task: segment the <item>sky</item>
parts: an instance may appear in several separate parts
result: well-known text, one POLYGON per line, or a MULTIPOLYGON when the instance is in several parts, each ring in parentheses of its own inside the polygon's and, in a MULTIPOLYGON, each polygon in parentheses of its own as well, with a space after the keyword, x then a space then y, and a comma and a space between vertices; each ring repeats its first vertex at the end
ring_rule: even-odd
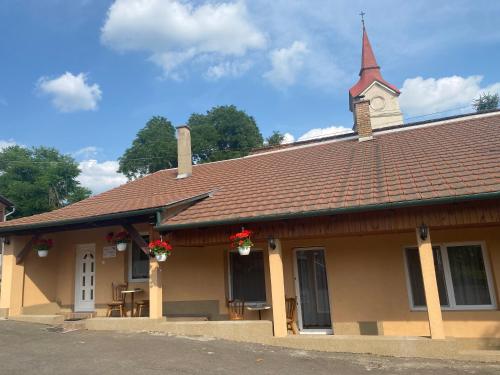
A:
POLYGON ((0 148, 14 144, 25 146, 50 146, 75 157, 82 171, 80 182, 97 193, 126 182, 125 177, 117 173, 117 160, 130 145, 136 134, 153 115, 165 116, 175 125, 184 124, 192 113, 204 113, 214 106, 233 104, 254 117, 264 137, 276 130, 286 133, 289 141, 344 132, 352 128, 352 115, 348 108, 348 90, 358 80, 362 32, 359 11, 364 10, 367 30, 384 78, 401 89, 400 104, 407 122, 471 111, 470 103, 482 92, 500 92, 500 29, 497 23, 500 13, 500 2, 488 0, 469 1, 327 0, 229 0, 207 1, 170 0, 1 0, 0 8, 0 148))

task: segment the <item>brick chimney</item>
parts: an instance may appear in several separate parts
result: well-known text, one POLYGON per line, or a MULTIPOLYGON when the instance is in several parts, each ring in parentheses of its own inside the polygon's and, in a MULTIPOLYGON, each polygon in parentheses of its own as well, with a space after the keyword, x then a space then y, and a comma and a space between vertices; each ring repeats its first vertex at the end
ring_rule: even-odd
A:
POLYGON ((354 99, 354 121, 355 119, 354 129, 358 134, 358 138, 360 142, 370 140, 372 139, 372 128, 370 114, 370 101, 365 99, 362 97, 358 97, 354 99))
POLYGON ((192 175, 192 157, 191 142, 190 129, 188 125, 177 126, 177 140, 178 162, 178 171, 177 178, 179 179, 188 177, 192 175))

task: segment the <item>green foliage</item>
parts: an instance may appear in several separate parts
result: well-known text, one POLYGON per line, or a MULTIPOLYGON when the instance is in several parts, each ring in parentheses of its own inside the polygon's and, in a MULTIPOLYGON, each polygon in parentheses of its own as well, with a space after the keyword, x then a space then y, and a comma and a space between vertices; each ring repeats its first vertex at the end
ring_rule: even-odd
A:
POLYGON ((482 93, 478 99, 474 100, 473 105, 474 109, 475 107, 476 112, 478 112, 497 109, 499 105, 499 94, 497 93, 493 94, 489 93, 482 93))
POLYGON ((213 108, 205 114, 192 114, 187 122, 191 129, 193 156, 193 160, 198 163, 223 160, 246 156, 252 149, 263 145, 263 138, 253 117, 231 105, 232 106, 219 106, 213 108))
POLYGON ((80 172, 77 164, 74 159, 69 156, 60 154, 55 148, 39 147, 30 149, 17 146, 11 146, 0 151, 0 192, 14 202, 16 209, 15 217, 27 216, 53 210, 86 198, 92 194, 89 190, 81 186, 76 179, 80 172))
POLYGON ((278 131, 273 131, 273 134, 267 138, 266 139, 267 144, 270 146, 276 146, 282 144, 283 140, 284 140, 285 136, 284 134, 278 131))
MULTIPOLYGON (((191 139, 194 163, 199 163, 229 159, 247 155, 253 148, 262 146, 263 138, 253 118, 234 106, 221 106, 213 108, 205 114, 191 114, 188 123, 191 129, 191 139)), ((156 171, 177 166, 177 142, 175 134, 175 129, 167 119, 158 116, 152 118, 138 133, 130 148, 128 148, 119 160, 120 166, 119 171, 131 179, 137 178, 156 171)))
POLYGON ((119 172, 123 173, 130 179, 137 178, 156 171, 177 166, 177 143, 175 133, 175 129, 169 120, 163 117, 155 116, 148 121, 144 128, 139 131, 131 146, 125 152, 119 160, 119 172))

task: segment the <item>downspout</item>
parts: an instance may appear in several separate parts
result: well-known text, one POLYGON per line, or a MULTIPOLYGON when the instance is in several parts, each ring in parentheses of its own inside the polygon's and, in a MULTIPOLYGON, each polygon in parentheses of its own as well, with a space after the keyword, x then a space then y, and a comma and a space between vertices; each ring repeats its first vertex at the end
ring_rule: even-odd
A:
POLYGON ((15 213, 16 211, 16 209, 13 205, 12 210, 12 211, 4 215, 4 220, 2 221, 7 221, 7 217, 15 213))
MULTIPOLYGON (((1 272, 3 260, 4 246, 4 238, 2 238, 0 252, 0 282, 2 278, 2 272, 1 272)), ((3 221, 7 221, 7 217, 13 214, 16 210, 15 206, 12 206, 12 210, 9 213, 5 214, 4 213, 3 221)))

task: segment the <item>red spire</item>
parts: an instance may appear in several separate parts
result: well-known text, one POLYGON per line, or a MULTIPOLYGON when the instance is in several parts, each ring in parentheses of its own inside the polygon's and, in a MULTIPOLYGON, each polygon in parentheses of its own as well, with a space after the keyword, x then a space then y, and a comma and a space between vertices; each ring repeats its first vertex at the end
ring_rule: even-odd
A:
POLYGON ((397 87, 394 86, 383 79, 369 40, 363 20, 362 54, 362 57, 360 73, 359 72, 360 77, 359 81, 349 90, 351 97, 355 97, 359 95, 375 81, 377 81, 399 94, 400 92, 397 87))
POLYGON ((363 71, 367 69, 381 69, 378 65, 369 40, 364 24, 363 23, 363 27, 362 50, 362 56, 361 69, 359 75, 362 76, 363 71))

